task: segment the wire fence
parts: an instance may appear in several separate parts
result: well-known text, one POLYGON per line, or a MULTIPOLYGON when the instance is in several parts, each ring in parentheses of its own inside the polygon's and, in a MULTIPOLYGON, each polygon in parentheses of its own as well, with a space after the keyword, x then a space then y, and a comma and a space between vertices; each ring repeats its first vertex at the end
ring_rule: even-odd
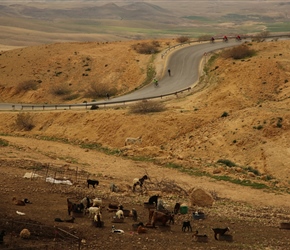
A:
MULTIPOLYGON (((48 164, 39 164, 35 163, 31 168, 30 164, 30 171, 26 172, 23 177, 28 179, 33 180, 43 181, 51 184, 49 191, 53 193, 60 193, 68 195, 72 199, 78 201, 87 195, 88 191, 87 184, 87 179, 97 179, 98 176, 89 173, 83 170, 81 170, 76 166, 66 165, 60 166, 48 164)), ((95 189, 90 189, 90 192, 94 192, 95 189)))
MULTIPOLYGON (((92 176, 92 175, 82 170, 79 170, 78 166, 74 167, 70 166, 63 165, 65 166, 53 166, 49 164, 43 164, 45 165, 39 164, 41 165, 36 165, 32 167, 32 171, 25 174, 24 178, 32 179, 35 178, 43 179, 47 182, 49 182, 53 184, 59 184, 59 183, 71 185, 74 183, 84 182, 92 176)), ((92 178, 94 178, 94 174, 93 176, 92 178)))

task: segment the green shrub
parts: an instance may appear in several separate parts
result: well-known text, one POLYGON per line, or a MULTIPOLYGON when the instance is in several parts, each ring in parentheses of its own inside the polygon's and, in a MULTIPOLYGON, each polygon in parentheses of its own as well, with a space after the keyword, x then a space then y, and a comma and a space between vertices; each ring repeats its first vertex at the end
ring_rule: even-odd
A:
POLYGON ((15 124, 18 129, 28 131, 32 130, 35 126, 33 122, 33 120, 32 116, 28 113, 19 113, 16 118, 15 124))
POLYGON ((282 119, 282 117, 278 117, 277 126, 279 128, 283 127, 282 126, 283 117, 282 119))
POLYGON ((32 80, 29 80, 21 82, 16 86, 16 93, 19 93, 25 91, 33 90, 37 90, 38 87, 41 82, 41 81, 32 80))
POLYGON ((225 159, 220 159, 216 162, 219 163, 223 164, 229 167, 233 167, 237 165, 229 160, 225 159))
POLYGON ((95 104, 93 104, 90 109, 90 110, 94 110, 99 109, 99 106, 95 104))
POLYGON ((254 56, 256 52, 254 52, 256 51, 251 49, 246 45, 242 44, 242 45, 237 46, 227 50, 225 50, 221 53, 222 57, 226 58, 241 59, 242 59, 254 56))
POLYGON ((222 112, 224 113, 220 116, 222 117, 226 117, 230 115, 226 112, 222 112))
POLYGON ((161 112, 165 110, 165 105, 162 103, 158 101, 146 100, 142 100, 144 101, 140 101, 130 106, 130 112, 133 113, 142 113, 140 114, 155 112, 161 112))

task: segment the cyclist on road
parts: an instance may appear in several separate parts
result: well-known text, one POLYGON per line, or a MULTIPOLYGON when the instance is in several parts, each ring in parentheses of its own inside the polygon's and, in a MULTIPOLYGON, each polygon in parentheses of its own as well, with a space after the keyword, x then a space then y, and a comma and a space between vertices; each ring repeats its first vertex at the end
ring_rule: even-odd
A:
POLYGON ((158 86, 158 81, 155 77, 153 81, 156 87, 158 86))

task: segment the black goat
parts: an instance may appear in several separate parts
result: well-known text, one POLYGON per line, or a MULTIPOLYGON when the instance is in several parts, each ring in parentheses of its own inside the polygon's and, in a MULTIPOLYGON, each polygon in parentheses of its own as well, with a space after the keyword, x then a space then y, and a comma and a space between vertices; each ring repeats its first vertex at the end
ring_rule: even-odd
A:
POLYGON ((192 228, 190 222, 191 221, 184 221, 182 227, 182 231, 185 232, 186 228, 188 232, 190 229, 192 233, 192 228))
POLYGON ((82 203, 78 204, 74 203, 67 198, 68 216, 69 215, 71 215, 71 212, 78 213, 83 213, 84 205, 82 203))
POLYGON ((140 187, 141 189, 145 180, 149 179, 147 175, 144 175, 142 178, 138 179, 139 178, 134 178, 133 181, 133 192, 134 192, 137 185, 141 186, 140 187))
POLYGON ((154 195, 150 197, 148 201, 148 204, 155 204, 155 206, 157 206, 158 200, 160 197, 159 195, 154 195))
POLYGON ((174 214, 178 214, 179 213, 181 204, 180 203, 176 203, 174 209, 174 214))
POLYGON ((63 222, 74 223, 75 219, 75 217, 71 216, 71 218, 69 219, 64 219, 64 220, 60 218, 55 218, 54 221, 57 222, 63 222))
POLYGON ((88 189, 90 185, 92 185, 94 189, 95 187, 95 185, 99 185, 99 181, 97 180, 94 180, 88 179, 87 182, 88 189))
POLYGON ((218 240, 217 235, 223 235, 228 231, 230 230, 229 227, 225 227, 227 228, 212 228, 212 229, 214 232, 214 236, 216 240, 218 240))
POLYGON ((4 240, 3 238, 6 234, 6 231, 4 230, 2 230, 0 234, 0 244, 3 244, 4 240))

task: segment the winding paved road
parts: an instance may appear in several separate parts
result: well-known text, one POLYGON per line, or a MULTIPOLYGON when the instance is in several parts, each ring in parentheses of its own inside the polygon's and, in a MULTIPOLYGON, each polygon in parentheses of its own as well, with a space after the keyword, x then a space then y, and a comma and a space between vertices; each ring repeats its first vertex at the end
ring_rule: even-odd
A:
MULTIPOLYGON (((235 40, 231 40, 227 43, 222 42, 208 43, 202 43, 187 45, 170 53, 161 60, 166 60, 167 63, 163 77, 159 81, 159 86, 155 87, 152 83, 140 89, 128 94, 105 101, 107 104, 118 101, 128 101, 137 99, 158 97, 184 89, 194 85, 198 81, 199 75, 199 69, 200 63, 205 53, 231 46, 239 45, 235 40), (168 75, 167 68, 171 68, 171 76, 168 75)), ((21 110, 21 104, 0 103, 0 110, 21 110)), ((35 104, 33 109, 41 109, 47 105, 35 104)), ((93 103, 87 103, 90 104, 104 104, 104 101, 100 101, 93 103)), ((66 108, 70 105, 66 104, 64 105, 60 105, 58 106, 66 108)), ((54 106, 50 105, 46 109, 54 109, 54 106)), ((86 104, 77 104, 78 107, 86 104)), ((28 105, 32 107, 32 104, 28 105)))
POLYGON ((186 45, 182 48, 177 49, 168 55, 168 61, 167 65, 165 64, 164 76, 159 81, 159 85, 160 86, 156 87, 152 84, 146 86, 129 94, 119 97, 113 99, 110 101, 125 101, 132 100, 140 98, 149 98, 156 97, 181 90, 192 86, 198 81, 199 77, 199 69, 200 63, 205 53, 216 50, 221 49, 226 47, 238 45, 239 43, 234 40, 227 43, 221 42, 197 44, 189 45, 191 46, 186 45), (171 76, 169 76, 167 72, 167 68, 170 68, 171 72, 171 76))

